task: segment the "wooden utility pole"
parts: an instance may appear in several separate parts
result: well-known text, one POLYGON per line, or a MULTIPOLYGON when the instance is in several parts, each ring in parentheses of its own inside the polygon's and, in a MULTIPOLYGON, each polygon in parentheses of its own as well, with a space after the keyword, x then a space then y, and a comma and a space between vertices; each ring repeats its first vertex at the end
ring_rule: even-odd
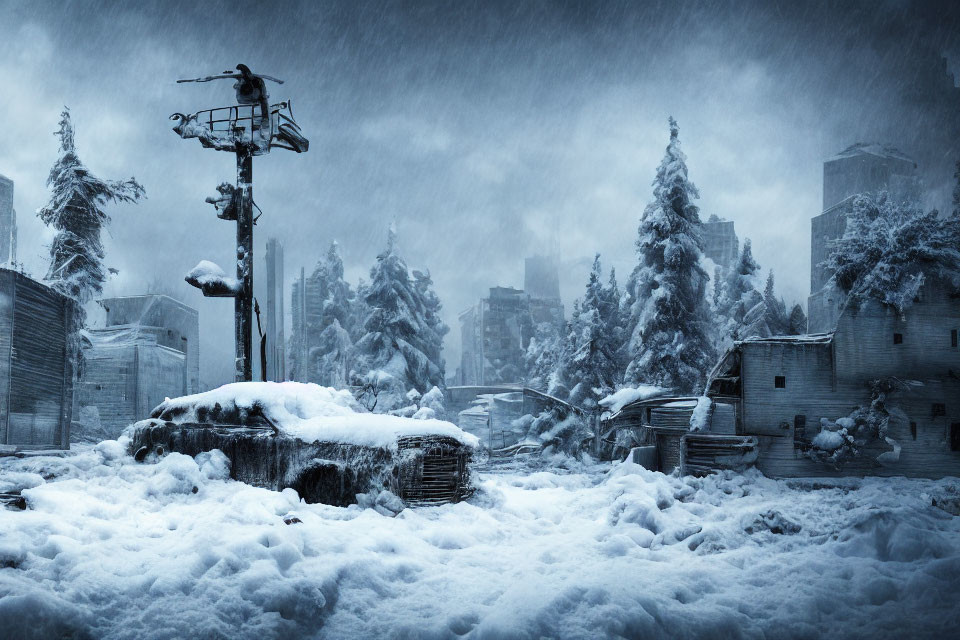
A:
POLYGON ((237 222, 236 235, 237 257, 236 279, 240 289, 235 296, 235 326, 236 354, 235 377, 236 381, 252 381, 252 325, 253 303, 253 229, 252 155, 246 150, 237 149, 237 222))
POLYGON ((220 197, 207 198, 207 202, 215 205, 219 219, 236 221, 236 279, 228 278, 222 269, 209 262, 201 262, 185 279, 209 297, 233 297, 235 301, 235 381, 252 381, 252 318, 254 310, 253 285, 253 208, 252 161, 254 156, 268 154, 272 148, 278 147, 301 153, 308 150, 309 142, 293 119, 289 101, 270 105, 264 79, 283 84, 282 80, 252 73, 246 65, 238 64, 236 73, 229 71, 216 75, 177 82, 205 82, 217 79, 233 79, 238 105, 205 110, 192 114, 174 113, 170 119, 178 122, 173 129, 182 138, 198 138, 204 147, 236 153, 237 169, 236 187, 224 183, 217 187, 220 197))

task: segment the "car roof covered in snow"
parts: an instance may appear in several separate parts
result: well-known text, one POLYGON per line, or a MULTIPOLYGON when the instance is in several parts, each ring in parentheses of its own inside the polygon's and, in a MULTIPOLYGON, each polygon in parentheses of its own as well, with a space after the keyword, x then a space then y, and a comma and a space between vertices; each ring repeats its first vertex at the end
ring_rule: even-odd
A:
POLYGON ((282 434, 309 442, 319 441, 389 448, 396 447, 398 438, 409 436, 445 436, 472 447, 479 443, 478 439, 450 422, 434 419, 416 419, 368 412, 358 404, 348 390, 338 390, 309 383, 289 382, 239 382, 225 385, 210 391, 166 400, 153 410, 151 417, 179 424, 244 425, 256 419, 265 420, 282 434))

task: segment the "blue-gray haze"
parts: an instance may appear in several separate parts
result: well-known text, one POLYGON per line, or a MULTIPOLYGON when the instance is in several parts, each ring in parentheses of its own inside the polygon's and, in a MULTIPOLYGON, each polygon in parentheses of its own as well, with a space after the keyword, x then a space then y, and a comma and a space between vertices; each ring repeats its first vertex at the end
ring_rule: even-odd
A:
POLYGON ((168 115, 231 103, 229 82, 176 86, 175 79, 222 71, 240 62, 287 81, 271 88, 273 100, 288 99, 312 146, 305 156, 279 150, 254 162, 255 199, 265 213, 256 228, 258 251, 269 235, 285 242, 287 285, 304 265, 309 270, 333 237, 340 241, 350 280, 365 274, 385 242, 387 224, 396 220, 402 253, 413 268, 430 268, 453 330, 447 339, 448 372, 459 358, 457 315, 494 285, 522 286, 523 256, 551 251, 561 255, 564 302, 581 293, 595 251, 625 279, 634 261, 635 230, 666 142, 668 114, 677 118, 704 217, 715 214, 735 220, 740 237, 751 236, 757 261, 776 272, 778 287, 788 302, 804 300, 809 288, 809 218, 821 211, 822 159, 861 139, 891 142, 918 159, 931 192, 928 205, 944 205, 960 149, 960 99, 947 74, 960 66, 960 22, 955 2, 435 2, 54 2, 0 0, 0 172, 15 179, 22 262, 37 276, 45 272, 50 234, 32 214, 48 198, 44 181, 57 152, 53 133, 63 104, 72 108, 80 157, 101 178, 138 177, 150 198, 138 206, 114 207, 107 261, 120 272, 107 286, 107 295, 140 293, 158 279, 201 312, 203 380, 209 385, 229 380, 232 370, 232 302, 208 299, 182 284, 182 277, 200 258, 231 265, 234 229, 202 202, 220 180, 234 178, 234 158, 179 139, 169 129, 168 115))

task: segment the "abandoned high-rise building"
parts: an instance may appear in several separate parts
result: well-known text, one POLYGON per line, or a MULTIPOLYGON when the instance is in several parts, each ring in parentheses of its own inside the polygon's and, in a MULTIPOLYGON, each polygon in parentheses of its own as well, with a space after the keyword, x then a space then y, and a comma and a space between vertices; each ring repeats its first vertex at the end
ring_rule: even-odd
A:
POLYGON ((9 264, 16 261, 17 228, 16 219, 16 213, 13 206, 14 182, 0 173, 0 264, 9 264))
POLYGON ((720 218, 715 215, 711 215, 707 222, 702 223, 702 236, 704 244, 704 255, 709 258, 715 263, 725 269, 730 269, 736 263, 739 252, 739 241, 734 228, 734 222, 720 218))
POLYGON ((898 201, 918 201, 921 195, 916 162, 891 146, 858 143, 824 162, 823 185, 823 213, 811 219, 811 294, 808 299, 808 333, 830 332, 835 327, 844 303, 843 293, 828 284, 833 274, 821 264, 829 258, 832 242, 843 236, 848 217, 851 213, 854 196, 885 191, 898 201))
POLYGON ((537 256, 525 259, 525 291, 508 287, 491 287, 488 296, 460 314, 461 330, 461 362, 456 380, 458 385, 488 385, 520 382, 523 375, 523 355, 538 324, 549 323, 561 327, 564 321, 564 311, 559 292, 559 277, 555 261, 548 257, 537 256))
POLYGON ((255 296, 260 308, 260 326, 266 339, 265 351, 266 375, 262 377, 258 336, 255 341, 253 369, 255 380, 265 379, 271 381, 282 381, 286 379, 286 371, 284 317, 284 280, 283 276, 284 264, 283 244, 277 238, 270 238, 267 242, 264 256, 265 270, 262 275, 254 280, 255 296))

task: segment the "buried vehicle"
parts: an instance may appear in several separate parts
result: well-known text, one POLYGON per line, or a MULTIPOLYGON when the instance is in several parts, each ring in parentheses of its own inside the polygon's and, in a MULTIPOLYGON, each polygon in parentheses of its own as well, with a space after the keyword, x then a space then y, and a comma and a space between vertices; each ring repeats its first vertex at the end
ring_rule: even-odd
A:
POLYGON ((221 450, 231 461, 231 477, 244 483, 276 490, 293 487, 306 502, 344 506, 358 502, 358 495, 388 490, 411 506, 458 502, 471 494, 469 463, 478 439, 448 422, 434 419, 424 420, 364 412, 349 392, 303 383, 246 382, 229 384, 209 392, 167 400, 153 410, 151 418, 130 426, 131 452, 141 462, 173 451, 192 456, 215 449, 221 450))

